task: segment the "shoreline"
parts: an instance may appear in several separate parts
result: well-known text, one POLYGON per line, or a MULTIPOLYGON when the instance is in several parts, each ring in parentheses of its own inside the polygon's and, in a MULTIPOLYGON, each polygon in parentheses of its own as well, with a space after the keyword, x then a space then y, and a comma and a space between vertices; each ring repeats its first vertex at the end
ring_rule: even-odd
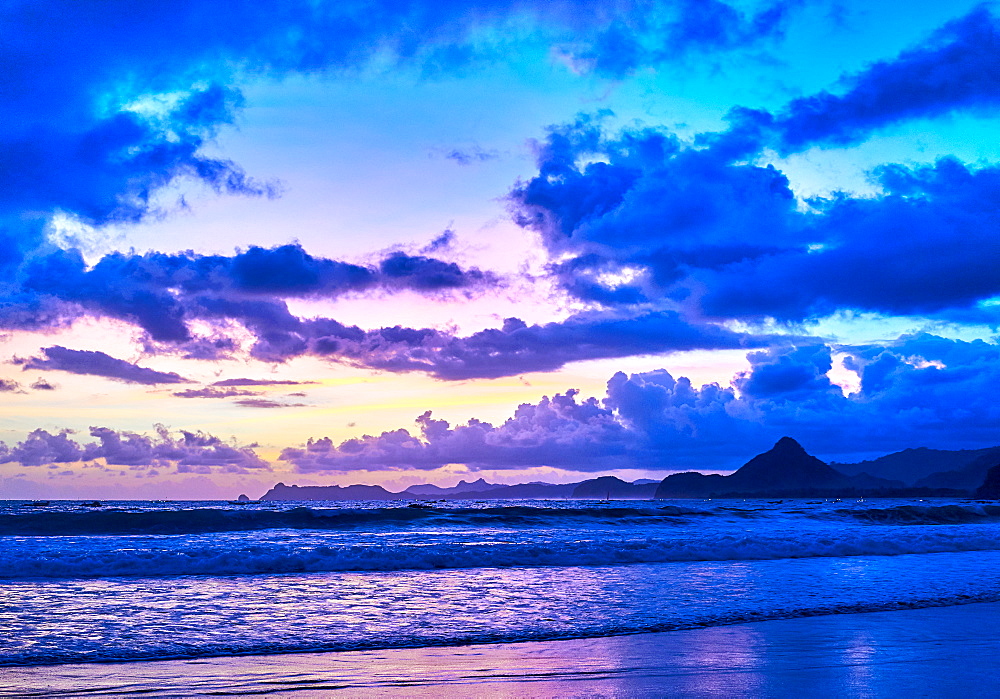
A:
POLYGON ((614 696, 665 694, 684 696, 795 696, 805 693, 834 696, 1000 696, 1000 638, 991 632, 1000 619, 1000 602, 980 602, 952 606, 802 617, 685 630, 579 639, 374 650, 76 664, 4 668, 0 674, 0 696, 185 696, 266 694, 305 697, 339 694, 350 696, 614 696))

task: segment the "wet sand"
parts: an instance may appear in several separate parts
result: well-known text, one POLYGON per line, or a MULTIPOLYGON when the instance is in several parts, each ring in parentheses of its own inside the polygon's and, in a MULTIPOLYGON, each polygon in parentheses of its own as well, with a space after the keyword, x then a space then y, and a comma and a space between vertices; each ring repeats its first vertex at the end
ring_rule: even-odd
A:
POLYGON ((1000 697, 1000 602, 924 609, 811 617, 662 633, 576 640, 411 649, 18 668, 0 668, 1 696, 236 696, 259 695, 306 697, 346 696, 469 697, 617 697, 650 696, 714 697, 1000 697))

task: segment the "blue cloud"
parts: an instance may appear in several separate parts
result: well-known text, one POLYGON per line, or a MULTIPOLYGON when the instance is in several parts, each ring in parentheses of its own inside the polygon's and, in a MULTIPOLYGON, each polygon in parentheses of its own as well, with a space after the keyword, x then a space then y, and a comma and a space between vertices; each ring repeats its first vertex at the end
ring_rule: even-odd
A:
MULTIPOLYGON (((684 144, 673 134, 653 128, 631 128, 616 135, 606 134, 600 114, 554 128, 536 148, 538 175, 513 187, 509 200, 516 222, 537 232, 554 260, 549 269, 566 291, 581 299, 611 307, 655 303, 684 312, 689 317, 800 320, 826 315, 841 309, 858 309, 893 314, 965 315, 979 303, 1000 293, 1000 249, 993 242, 1000 232, 995 212, 1000 204, 1000 169, 986 165, 973 167, 947 157, 930 166, 883 165, 873 173, 882 189, 876 196, 859 197, 844 193, 810 200, 805 208, 796 199, 786 175, 772 165, 759 163, 764 148, 807 131, 789 126, 795 120, 743 109, 728 132, 702 135, 695 143, 684 144)), ((889 97, 867 99, 869 120, 849 127, 858 139, 880 125, 909 117, 991 105, 999 92, 991 88, 996 71, 980 76, 989 66, 948 61, 975 55, 970 39, 959 46, 916 49, 868 71, 899 76, 915 70, 914 82, 936 61, 941 81, 956 80, 955 90, 932 91, 920 111, 889 97), (967 79, 966 70, 979 75, 978 81, 967 79)), ((995 30, 996 20, 983 9, 935 34, 935 42, 964 28, 975 37, 995 30)), ((823 142, 832 134, 815 130, 801 145, 823 142)), ((866 73, 856 79, 858 84, 881 83, 866 73)), ((806 102, 796 101, 785 112, 794 114, 806 102)), ((827 104, 825 97, 809 104, 827 104)))
MULTIPOLYGON (((231 257, 192 253, 111 253, 88 268, 78 250, 59 250, 32 258, 22 269, 20 303, 52 307, 52 322, 63 322, 86 313, 120 319, 139 325, 157 342, 184 343, 189 355, 210 358, 235 348, 223 340, 208 343, 191 337, 187 322, 198 318, 246 320, 253 325, 255 316, 266 311, 271 317, 267 323, 273 330, 279 316, 287 327, 296 327, 298 321, 290 316, 280 299, 292 297, 332 298, 375 289, 394 290, 410 289, 431 293, 457 289, 478 290, 499 283, 496 275, 424 256, 411 256, 401 252, 391 253, 376 268, 311 256, 300 245, 286 245, 268 249, 254 246, 231 257)), ((11 314, 10 326, 19 327, 23 317, 34 319, 31 313, 11 314)))

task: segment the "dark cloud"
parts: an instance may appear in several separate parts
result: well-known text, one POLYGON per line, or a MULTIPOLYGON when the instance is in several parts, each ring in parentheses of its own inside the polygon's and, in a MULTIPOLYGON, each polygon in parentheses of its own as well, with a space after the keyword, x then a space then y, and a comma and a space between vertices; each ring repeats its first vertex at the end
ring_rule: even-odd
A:
POLYGON ((443 379, 490 378, 537 371, 551 371, 573 361, 629 356, 647 353, 666 353, 695 349, 726 349, 766 346, 770 337, 737 333, 712 324, 692 325, 673 312, 650 312, 638 315, 621 315, 614 313, 582 313, 559 322, 530 326, 516 318, 507 318, 501 328, 484 330, 465 337, 458 337, 432 329, 387 328, 363 333, 360 337, 326 336, 322 324, 305 324, 302 329, 307 335, 293 334, 282 339, 282 346, 374 368, 396 371, 422 371, 443 379))
MULTIPOLYGON (((204 155, 203 149, 243 106, 236 83, 254 77, 355 69, 374 58, 447 68, 476 59, 483 33, 515 18, 583 67, 613 77, 701 51, 736 50, 779 35, 793 3, 776 2, 749 13, 717 0, 671 4, 593 0, 582 3, 368 3, 361 11, 349 4, 300 0, 240 4, 186 0, 166 5, 45 1, 10 3, 0 15, 0 31, 19 38, 0 47, 5 117, 0 132, 0 268, 16 270, 0 298, 0 326, 21 329, 59 328, 84 315, 117 318, 145 330, 149 352, 173 352, 190 358, 219 359, 238 350, 225 331, 236 324, 251 333, 253 358, 277 362, 307 354, 372 368, 426 372, 446 380, 552 370, 572 361, 684 350, 767 346, 776 338, 731 331, 725 321, 807 320, 843 309, 932 314, 967 313, 1000 290, 997 237, 998 170, 944 160, 933 166, 881 168, 879 195, 866 199, 840 194, 801 206, 784 174, 758 157, 766 147, 788 152, 814 145, 851 143, 900 120, 996 106, 996 18, 983 7, 945 26, 917 47, 844 78, 840 95, 825 92, 795 100, 773 114, 741 107, 730 114, 731 129, 688 144, 659 129, 632 129, 610 137, 597 117, 553 129, 537 149, 538 176, 515 186, 510 202, 517 222, 538 232, 552 256, 551 272, 571 295, 607 310, 586 311, 561 322, 529 326, 517 320, 464 337, 428 328, 394 327, 366 330, 327 318, 296 318, 285 300, 406 289, 432 294, 496 284, 491 274, 424 255, 450 244, 445 235, 418 256, 398 251, 369 266, 311 256, 299 245, 247 249, 234 255, 114 253, 88 267, 79 252, 41 248, 45 223, 58 211, 96 225, 137 221, 151 214, 157 193, 181 179, 200 181, 221 192, 268 196, 274 188, 251 179, 234 163, 204 155), (192 321, 213 327, 210 337, 194 336, 192 321)), ((54 347, 22 364, 146 383, 176 383, 184 380, 106 356, 54 347)), ((780 368, 757 378, 749 392, 795 384, 780 368)))
POLYGON ((922 44, 904 52, 892 60, 874 63, 861 72, 843 77, 840 82, 845 91, 839 95, 823 92, 793 101, 775 117, 771 126, 779 135, 782 151, 796 151, 814 144, 847 145, 862 141, 873 131, 905 120, 939 116, 957 110, 982 111, 1000 107, 1000 23, 989 7, 983 4, 963 17, 948 23, 934 33, 922 44))
POLYGON ((277 79, 290 75, 364 70, 377 57, 385 66, 416 65, 431 73, 452 71, 485 55, 502 56, 488 36, 502 36, 512 21, 544 42, 561 45, 572 36, 571 48, 602 73, 621 74, 641 65, 675 59, 678 51, 737 48, 777 34, 784 11, 781 3, 749 18, 723 2, 687 2, 668 7, 635 0, 530 3, 502 1, 411 3, 383 0, 363 4, 304 0, 269 0, 236 4, 219 0, 179 0, 166 6, 149 1, 84 3, 68 0, 12 0, 0 11, 0 33, 18 38, 0 47, 0 92, 5 110, 0 133, 0 218, 18 222, 0 233, 0 266, 15 264, 42 241, 41 224, 58 211, 95 225, 136 221, 156 213, 156 194, 179 180, 194 180, 222 193, 274 196, 279 187, 250 178, 236 163, 203 152, 221 128, 232 123, 245 100, 236 85, 258 77, 277 79), (657 46, 658 50, 633 51, 627 62, 615 57, 627 43, 657 46))
POLYGON ((1000 232, 1000 168, 986 167, 975 170, 948 158, 930 166, 907 168, 900 166, 883 167, 878 173, 885 193, 873 198, 838 197, 816 204, 819 209, 802 237, 813 242, 813 247, 787 250, 704 274, 707 289, 701 307, 710 315, 796 319, 826 315, 838 309, 858 309, 893 314, 934 314, 974 307, 979 302, 1000 293, 1000 247, 995 243, 1000 232))
POLYGON ((394 283, 404 288, 428 291, 480 286, 495 283, 496 278, 475 268, 464 270, 454 263, 446 262, 433 258, 421 256, 413 256, 400 252, 394 252, 381 261, 379 268, 385 283, 394 283))
POLYGON ((733 159, 725 142, 700 148, 682 145, 674 136, 652 129, 626 131, 616 137, 605 136, 599 120, 586 118, 556 129, 537 147, 539 175, 517 186, 511 194, 513 212, 518 223, 536 231, 555 259, 550 271, 573 296, 608 306, 624 306, 656 302, 697 317, 799 321, 849 309, 895 314, 936 314, 965 311, 1000 293, 1000 248, 994 243, 1000 234, 1000 167, 972 168, 948 157, 932 165, 886 165, 874 172, 881 190, 874 196, 837 195, 810 200, 806 209, 795 198, 786 177, 776 168, 733 159))
POLYGON ((270 470, 270 466, 256 455, 251 447, 240 447, 228 444, 210 434, 181 430, 175 438, 165 426, 157 425, 155 437, 101 427, 90 427, 90 433, 98 442, 79 443, 71 437, 72 431, 64 430, 55 435, 41 429, 32 431, 25 440, 11 448, 0 442, 0 463, 14 462, 26 466, 37 466, 103 459, 107 464, 142 468, 175 465, 180 473, 199 468, 203 472, 221 471, 235 473, 244 473, 250 470, 270 470))
POLYGON ((21 285, 24 294, 32 294, 61 309, 55 317, 60 320, 87 313, 113 317, 139 325, 156 341, 178 345, 189 357, 213 359, 232 351, 235 343, 226 338, 192 338, 187 322, 204 317, 241 319, 240 307, 248 308, 256 298, 278 303, 283 298, 335 298, 344 294, 380 288, 393 290, 410 289, 432 293, 452 289, 478 289, 497 284, 496 276, 473 268, 467 269, 434 258, 392 253, 375 268, 311 256, 300 245, 286 245, 268 249, 254 246, 231 257, 193 253, 111 253, 89 268, 77 250, 59 250, 35 257, 23 268, 21 285))
POLYGON ((1000 378, 1000 345, 981 341, 965 342, 923 334, 903 337, 889 346, 844 347, 846 365, 860 374, 861 391, 848 395, 831 383, 832 349, 825 345, 791 346, 748 354, 752 368, 725 387, 713 383, 697 387, 662 370, 628 376, 619 372, 608 381, 606 398, 580 400, 576 391, 519 406, 512 417, 498 426, 476 420, 454 427, 425 413, 418 418, 419 434, 400 429, 334 444, 329 438, 311 440, 303 447, 285 449, 281 457, 303 471, 390 468, 429 469, 457 462, 484 469, 554 466, 581 471, 598 471, 613 468, 673 469, 737 467, 751 454, 767 448, 783 435, 792 434, 814 453, 842 457, 923 446, 952 449, 996 446, 1000 423, 991 389, 1000 378))
POLYGON ((995 108, 1000 103, 999 20, 984 6, 942 27, 920 45, 842 79, 843 94, 820 93, 795 100, 774 114, 740 107, 731 112, 729 131, 701 135, 693 146, 658 128, 631 129, 614 136, 605 132, 603 115, 583 116, 571 124, 554 128, 536 147, 538 175, 514 187, 510 199, 515 220, 538 233, 555 260, 549 270, 572 296, 609 307, 654 303, 679 310, 691 317, 799 321, 847 309, 893 314, 962 315, 1000 292, 1000 248, 994 243, 1000 232, 1000 169, 990 166, 970 167, 948 157, 928 166, 885 165, 873 173, 881 190, 874 197, 843 194, 810 200, 805 208, 796 200, 787 177, 772 165, 760 164, 766 147, 788 152, 825 144, 842 145, 861 141, 879 128, 908 119, 995 108))
POLYGON ((19 383, 13 380, 4 379, 0 379, 0 392, 22 392, 21 386, 19 383))
POLYGON ((421 253, 426 255, 450 249, 454 243, 456 238, 456 234, 452 229, 447 229, 436 237, 427 245, 420 250, 421 253))
POLYGON ((33 390, 40 390, 47 391, 56 390, 57 386, 49 382, 40 376, 39 378, 30 385, 33 390))
POLYGON ((77 374, 101 376, 129 383, 136 383, 148 385, 182 383, 188 380, 173 372, 161 372, 118 359, 99 351, 73 350, 58 345, 41 349, 44 357, 21 358, 15 359, 13 363, 22 365, 23 369, 54 370, 77 374))

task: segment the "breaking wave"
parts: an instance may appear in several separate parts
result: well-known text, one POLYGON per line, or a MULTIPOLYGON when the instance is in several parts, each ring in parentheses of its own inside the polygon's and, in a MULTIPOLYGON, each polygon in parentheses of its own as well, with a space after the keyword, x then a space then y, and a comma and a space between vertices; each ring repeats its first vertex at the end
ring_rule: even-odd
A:
POLYGON ((309 530, 332 530, 384 526, 397 527, 410 525, 451 526, 473 526, 564 525, 572 518, 589 522, 622 523, 638 520, 648 523, 672 521, 682 517, 712 514, 707 511, 668 505, 653 507, 567 507, 559 508, 518 505, 473 508, 435 507, 427 505, 383 508, 355 509, 329 509, 302 507, 287 510, 239 509, 214 509, 206 508, 136 512, 117 510, 74 512, 63 511, 0 515, 0 535, 37 536, 188 534, 276 529, 309 530))
POLYGON ((951 504, 935 506, 926 505, 902 505, 884 508, 870 508, 838 509, 834 511, 837 515, 847 516, 860 521, 884 524, 910 524, 919 525, 984 523, 1000 521, 1000 505, 981 504, 951 504))
POLYGON ((911 529, 832 531, 819 535, 814 532, 801 536, 723 532, 673 538, 652 536, 580 539, 565 537, 519 541, 517 536, 488 545, 452 541, 411 543, 308 545, 291 537, 282 542, 272 541, 251 544, 234 537, 226 542, 206 541, 175 547, 140 546, 103 548, 67 545, 52 548, 14 548, 0 552, 5 564, 0 570, 0 578, 162 577, 188 575, 250 575, 356 571, 360 572, 418 570, 531 567, 584 567, 700 561, 746 561, 809 558, 873 556, 1000 550, 1000 536, 994 529, 911 529))

